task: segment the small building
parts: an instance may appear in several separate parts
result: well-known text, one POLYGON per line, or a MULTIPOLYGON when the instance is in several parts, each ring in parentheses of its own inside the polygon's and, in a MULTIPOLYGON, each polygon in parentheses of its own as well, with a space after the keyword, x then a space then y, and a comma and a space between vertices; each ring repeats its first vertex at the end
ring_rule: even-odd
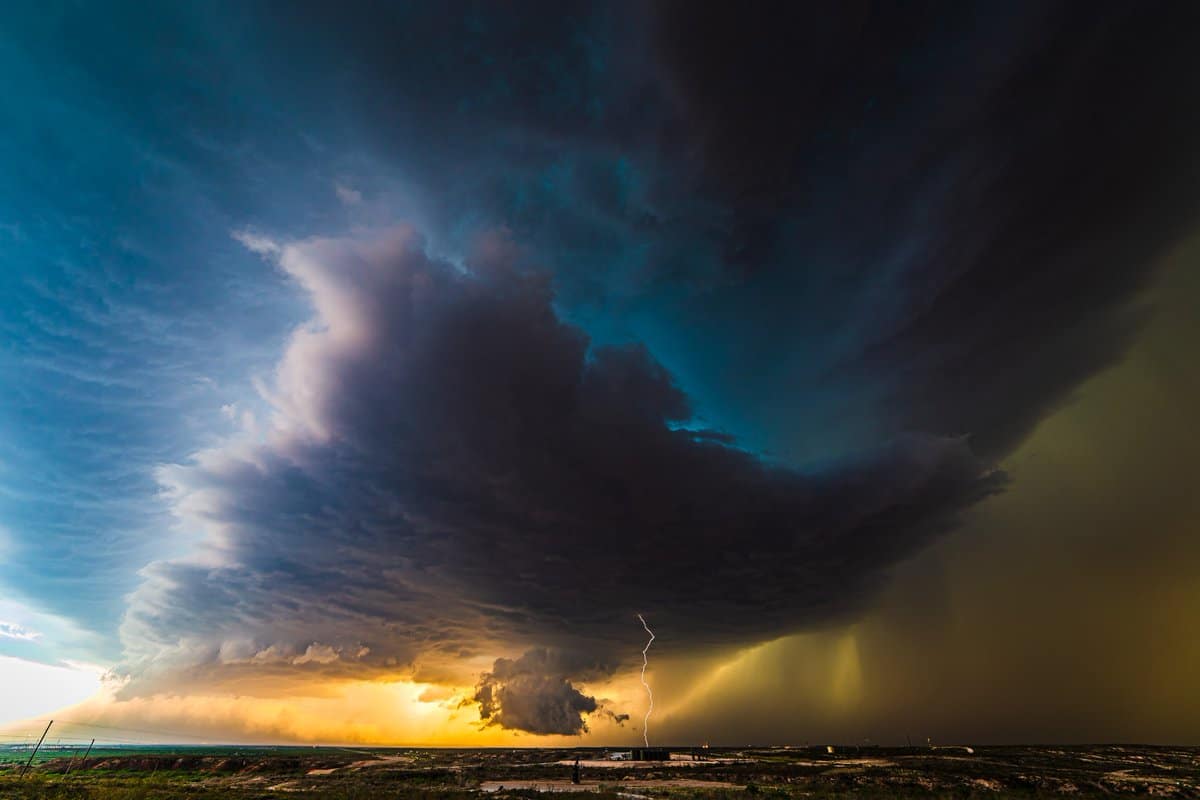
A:
POLYGON ((631 751, 632 755, 632 760, 639 761, 669 761, 671 755, 669 750, 665 748, 635 748, 631 751))

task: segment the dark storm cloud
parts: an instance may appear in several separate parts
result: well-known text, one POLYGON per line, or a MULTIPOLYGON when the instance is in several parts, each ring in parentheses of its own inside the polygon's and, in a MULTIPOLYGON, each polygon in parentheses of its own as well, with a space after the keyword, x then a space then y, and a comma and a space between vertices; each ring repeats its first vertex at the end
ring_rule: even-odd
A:
POLYGON ((1072 4, 753 5, 664 3, 634 6, 580 4, 518 15, 468 3, 449 13, 420 8, 360 15, 318 8, 292 22, 296 48, 314 44, 352 56, 345 83, 375 98, 359 107, 362 123, 420 188, 432 235, 440 239, 503 224, 554 268, 561 305, 600 335, 653 339, 711 412, 807 457, 856 448, 903 430, 965 435, 984 453, 1001 456, 1077 383, 1117 358, 1140 320, 1129 301, 1151 276, 1151 267, 1196 215, 1200 159, 1191 145, 1200 129, 1190 43, 1196 12, 1183 5, 1093 4, 1084 16, 1072 4))
MULTIPOLYGON (((326 675, 407 672, 433 679, 462 672, 461 659, 521 644, 552 644, 574 654, 574 678, 609 670, 627 651, 635 612, 645 611, 672 647, 736 644, 848 613, 868 599, 889 565, 920 547, 965 508, 1000 485, 1001 477, 971 455, 963 440, 909 436, 817 475, 769 464, 722 441, 670 425, 688 419, 688 400, 644 347, 592 348, 583 332, 557 319, 546 279, 502 261, 474 262, 468 274, 428 256, 417 233, 401 228, 375 238, 309 241, 281 248, 278 263, 311 294, 319 319, 295 333, 269 392, 277 414, 264 440, 238 439, 162 476, 181 518, 208 531, 209 548, 191 559, 151 565, 122 628, 133 674, 151 687, 160 671, 201 680, 269 673, 326 675)), ((592 710, 566 681, 566 661, 549 670, 542 654, 540 671, 499 663, 478 695, 499 725, 515 726, 544 709, 532 695, 553 688, 558 696, 544 729, 564 729, 564 717, 592 710)))
POLYGON ((1198 21, 1194 6, 1098 4, 1082 16, 1073 4, 848 4, 831 10, 804 4, 760 3, 748 8, 719 4, 667 3, 657 6, 656 49, 679 104, 678 133, 694 145, 691 178, 730 212, 721 237, 724 265, 748 272, 747 283, 763 282, 788 301, 826 284, 821 273, 837 270, 837 284, 815 296, 838 306, 838 285, 854 287, 855 301, 870 299, 853 349, 831 360, 831 373, 876 385, 880 399, 871 412, 884 428, 970 435, 977 452, 1004 455, 1080 381, 1119 358, 1142 317, 1130 304, 1166 251, 1194 224, 1200 199, 1200 158, 1193 144, 1200 129, 1196 62, 1188 35, 1198 21))
POLYGON ((558 654, 542 649, 532 649, 516 660, 503 658, 497 659, 491 671, 481 676, 473 698, 480 706, 480 717, 486 724, 538 734, 555 734, 576 735, 588 731, 584 717, 597 711, 599 707, 595 698, 585 695, 571 683, 570 676, 580 674, 580 664, 563 663, 558 654))
MULTIPOLYGON (((1140 319, 1135 301, 1158 259, 1194 218, 1200 194, 1193 9, 1185 6, 1057 5, 840 6, 669 4, 502 9, 488 5, 383 9, 327 4, 252 23, 271 32, 253 58, 285 108, 327 97, 316 134, 337 143, 336 127, 359 128, 372 157, 340 163, 361 208, 388 196, 391 169, 431 244, 411 232, 298 242, 279 251, 280 264, 310 295, 319 318, 293 337, 269 394, 277 419, 265 438, 233 441, 163 475, 182 519, 208 528, 210 546, 194 558, 151 565, 124 622, 130 669, 147 681, 159 669, 196 678, 267 671, 324 675, 408 670, 432 678, 461 675, 461 662, 544 644, 604 665, 628 650, 633 613, 647 613, 666 648, 745 643, 858 611, 898 561, 918 550, 1003 480, 990 468, 1081 381, 1118 358, 1140 319), (465 271, 429 254, 469 255, 465 271)), ((531 671, 509 681, 494 670, 478 695, 492 719, 530 729, 579 730, 588 698, 575 687, 581 672, 531 671)))

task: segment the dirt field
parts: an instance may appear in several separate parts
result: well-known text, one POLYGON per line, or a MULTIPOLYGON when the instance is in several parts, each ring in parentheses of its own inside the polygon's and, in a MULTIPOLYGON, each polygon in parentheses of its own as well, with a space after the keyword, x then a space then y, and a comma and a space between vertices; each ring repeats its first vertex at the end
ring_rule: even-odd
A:
POLYGON ((744 800, 762 795, 773 798, 808 797, 1108 797, 1113 795, 1200 798, 1200 750, 1193 748, 1106 746, 1067 748, 1023 747, 965 748, 789 748, 677 750, 672 761, 646 762, 613 761, 601 750, 494 749, 185 748, 111 748, 85 760, 57 756, 38 762, 24 779, 17 775, 21 752, 0 759, 0 798, 73 798, 101 800, 172 798, 419 798, 445 800, 535 798, 546 793, 579 792, 629 800, 656 798, 726 798, 744 800), (576 758, 581 762, 581 783, 570 780, 576 758))

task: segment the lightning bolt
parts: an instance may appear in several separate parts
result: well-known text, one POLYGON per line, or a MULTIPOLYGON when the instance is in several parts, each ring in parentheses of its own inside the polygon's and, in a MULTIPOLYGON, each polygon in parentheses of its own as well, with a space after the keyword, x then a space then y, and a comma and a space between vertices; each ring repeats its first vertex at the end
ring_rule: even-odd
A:
POLYGON ((648 665, 648 657, 647 653, 655 639, 654 633, 648 626, 642 615, 639 612, 636 616, 641 622, 645 631, 651 636, 642 652, 643 658, 643 666, 641 672, 641 681, 646 691, 649 698, 649 706, 644 717, 643 730, 643 734, 645 746, 649 748, 648 735, 648 721, 653 709, 653 695, 650 687, 645 678, 645 672, 648 665))

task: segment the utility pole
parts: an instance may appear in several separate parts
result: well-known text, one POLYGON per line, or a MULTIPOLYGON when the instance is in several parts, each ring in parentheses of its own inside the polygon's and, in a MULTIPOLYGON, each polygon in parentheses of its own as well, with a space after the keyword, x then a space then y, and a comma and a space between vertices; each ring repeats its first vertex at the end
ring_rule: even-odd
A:
MULTIPOLYGON (((77 753, 76 753, 69 764, 64 776, 69 775, 75 761, 77 753)), ((95 739, 93 738, 86 751, 81 761, 86 759, 91 750, 93 745, 94 745, 95 739)))
POLYGON ((47 725, 43 733, 25 765, 24 766, 19 776, 23 778, 33 761, 54 720, 50 720, 47 725))

